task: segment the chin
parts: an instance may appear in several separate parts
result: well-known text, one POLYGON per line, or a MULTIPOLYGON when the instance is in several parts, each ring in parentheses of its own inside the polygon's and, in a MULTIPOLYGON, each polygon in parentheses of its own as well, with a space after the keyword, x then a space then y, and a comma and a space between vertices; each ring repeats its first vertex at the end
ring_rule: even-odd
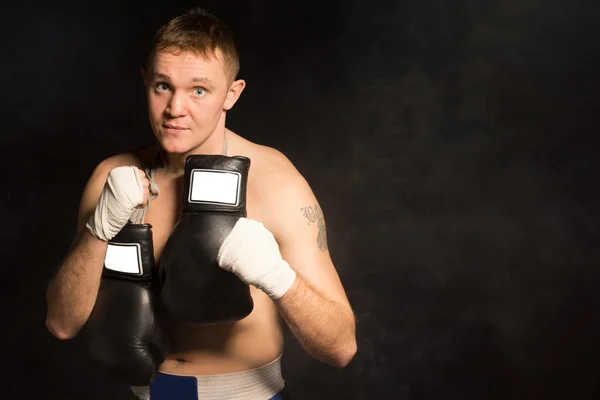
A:
POLYGON ((168 138, 163 138, 159 142, 163 150, 168 153, 173 154, 184 154, 190 152, 194 147, 182 140, 176 140, 168 138))

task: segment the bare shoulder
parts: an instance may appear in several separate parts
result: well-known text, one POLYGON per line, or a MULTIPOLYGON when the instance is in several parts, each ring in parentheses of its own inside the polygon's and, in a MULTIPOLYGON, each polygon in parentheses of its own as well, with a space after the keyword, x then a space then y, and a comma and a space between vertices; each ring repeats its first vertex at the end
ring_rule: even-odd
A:
POLYGON ((251 186, 259 186, 264 190, 276 185, 270 179, 282 180, 286 181, 290 179, 303 179, 300 173, 292 163, 287 156, 275 148, 252 142, 230 131, 228 131, 231 145, 232 143, 230 154, 248 157, 251 161, 251 165, 249 175, 249 180, 251 180, 251 186))
POLYGON ((298 232, 297 227, 311 225, 317 221, 310 221, 316 211, 322 214, 315 195, 306 179, 288 157, 280 151, 271 147, 245 141, 239 154, 250 158, 251 164, 248 181, 248 195, 252 200, 257 217, 271 230, 279 241, 285 241, 289 236, 298 232))
POLYGON ((256 152, 251 158, 252 164, 256 174, 256 178, 260 178, 260 185, 263 190, 268 190, 276 187, 282 184, 286 184, 286 186, 294 186, 305 183, 304 178, 290 159, 279 150, 269 147, 260 145, 256 152))
POLYGON ((242 139, 243 143, 239 148, 238 154, 248 157, 251 161, 251 165, 249 173, 249 189, 251 196, 261 204, 272 206, 271 202, 280 198, 284 195, 293 197, 307 191, 311 192, 307 181, 288 157, 280 151, 275 148, 255 143, 242 139))

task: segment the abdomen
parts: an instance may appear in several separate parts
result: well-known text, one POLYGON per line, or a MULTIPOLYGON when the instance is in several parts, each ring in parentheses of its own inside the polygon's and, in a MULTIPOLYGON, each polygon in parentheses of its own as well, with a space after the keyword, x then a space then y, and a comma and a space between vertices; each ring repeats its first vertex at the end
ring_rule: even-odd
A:
POLYGON ((283 333, 280 325, 281 321, 277 308, 265 294, 251 286, 251 293, 255 303, 254 309, 250 315, 243 320, 230 324, 221 324, 205 326, 198 326, 172 322, 167 325, 167 332, 170 342, 170 350, 166 360, 161 366, 161 371, 182 375, 198 375, 237 372, 259 367, 272 361, 280 355, 283 349, 283 333))

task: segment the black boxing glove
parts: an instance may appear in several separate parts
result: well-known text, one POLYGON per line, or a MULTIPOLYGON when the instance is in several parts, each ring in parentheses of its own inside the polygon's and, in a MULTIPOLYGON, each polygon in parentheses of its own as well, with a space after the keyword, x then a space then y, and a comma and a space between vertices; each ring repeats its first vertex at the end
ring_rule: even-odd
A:
POLYGON ((129 222, 123 228, 108 244, 103 273, 96 302, 85 328, 86 342, 92 362, 112 378, 133 386, 148 386, 152 381, 160 364, 164 361, 168 347, 167 340, 160 328, 155 313, 155 295, 153 291, 157 281, 151 225, 147 224, 133 224, 129 222))
POLYGON ((246 217, 246 190, 250 159, 239 156, 231 157, 220 155, 193 155, 186 158, 182 216, 174 228, 166 244, 161 257, 161 297, 165 309, 174 319, 197 324, 206 324, 238 321, 249 315, 253 308, 253 303, 249 286, 232 273, 221 268, 218 262, 218 253, 223 242, 241 217, 246 217))

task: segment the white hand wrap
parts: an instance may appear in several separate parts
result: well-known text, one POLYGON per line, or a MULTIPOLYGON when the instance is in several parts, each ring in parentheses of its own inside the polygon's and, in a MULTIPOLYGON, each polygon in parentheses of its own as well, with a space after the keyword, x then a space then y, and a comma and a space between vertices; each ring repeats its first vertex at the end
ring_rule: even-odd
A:
POLYGON ((263 224, 257 221, 244 218, 240 218, 229 235, 222 244, 218 254, 218 260, 220 267, 234 273, 243 281, 262 290, 273 300, 278 299, 286 293, 292 285, 296 277, 296 273, 282 257, 279 250, 278 245, 272 233, 265 228, 263 224))
POLYGON ((109 241, 125 226, 136 207, 140 205, 143 201, 144 192, 140 177, 137 168, 132 166, 116 167, 109 173, 105 184, 94 213, 90 217, 86 226, 92 234, 105 241, 109 241))

